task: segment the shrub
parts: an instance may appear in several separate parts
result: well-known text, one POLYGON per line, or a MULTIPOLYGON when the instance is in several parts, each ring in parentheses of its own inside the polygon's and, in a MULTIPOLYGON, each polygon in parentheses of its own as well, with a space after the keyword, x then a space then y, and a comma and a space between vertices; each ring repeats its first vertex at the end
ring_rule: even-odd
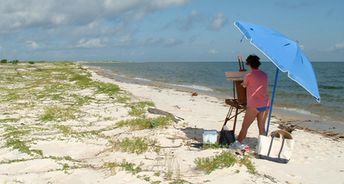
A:
POLYGON ((8 62, 7 59, 2 59, 1 61, 0 59, 0 63, 7 63, 8 62))
POLYGON ((9 62, 13 64, 18 64, 19 62, 19 60, 13 60, 9 62))

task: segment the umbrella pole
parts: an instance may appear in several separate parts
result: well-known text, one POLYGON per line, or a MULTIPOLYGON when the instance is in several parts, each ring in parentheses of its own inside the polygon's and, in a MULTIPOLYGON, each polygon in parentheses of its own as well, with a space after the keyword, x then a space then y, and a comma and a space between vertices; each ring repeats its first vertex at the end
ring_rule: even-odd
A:
POLYGON ((268 121, 266 131, 266 135, 268 135, 270 122, 271 121, 271 117, 273 108, 274 98, 277 84, 278 78, 279 70, 276 66, 276 72, 275 76, 274 85, 271 98, 270 107, 268 121))

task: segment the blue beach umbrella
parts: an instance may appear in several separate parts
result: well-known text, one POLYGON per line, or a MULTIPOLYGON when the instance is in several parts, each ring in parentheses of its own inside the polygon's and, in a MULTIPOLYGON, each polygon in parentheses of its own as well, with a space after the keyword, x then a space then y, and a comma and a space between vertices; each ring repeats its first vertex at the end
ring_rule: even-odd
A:
POLYGON ((320 96, 317 83, 316 77, 312 66, 310 62, 302 51, 297 42, 296 42, 277 32, 273 30, 263 26, 241 21, 235 21, 234 24, 250 42, 253 45, 275 64, 277 68, 275 77, 273 90, 271 99, 271 103, 268 121, 266 134, 268 133, 274 99, 278 76, 279 70, 288 73, 288 77, 296 82, 306 90, 320 103, 320 96))

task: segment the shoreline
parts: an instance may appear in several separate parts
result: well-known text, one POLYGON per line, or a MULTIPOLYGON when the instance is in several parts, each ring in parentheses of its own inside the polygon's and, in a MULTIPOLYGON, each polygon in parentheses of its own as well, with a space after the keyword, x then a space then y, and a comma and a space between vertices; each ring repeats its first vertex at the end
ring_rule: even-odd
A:
MULTIPOLYGON (((272 117, 279 121, 277 122, 272 122, 279 124, 286 123, 293 126, 298 129, 302 129, 307 131, 321 134, 321 135, 333 137, 335 139, 344 139, 344 124, 341 122, 334 121, 318 120, 320 119, 319 115, 314 114, 310 113, 304 114, 300 112, 297 112, 297 109, 290 109, 283 107, 274 107, 272 117)), ((111 70, 106 69, 96 66, 91 66, 86 64, 82 66, 84 66, 100 75, 108 78, 113 80, 117 82, 147 86, 156 87, 164 89, 170 89, 191 94, 195 92, 198 94, 216 98, 219 102, 223 102, 225 106, 224 101, 226 97, 222 95, 214 95, 214 91, 208 91, 200 90, 190 87, 185 87, 181 85, 168 84, 144 79, 138 79, 136 78, 132 79, 128 79, 128 77, 124 77, 112 72, 111 70)), ((228 95, 227 98, 231 98, 228 95)))

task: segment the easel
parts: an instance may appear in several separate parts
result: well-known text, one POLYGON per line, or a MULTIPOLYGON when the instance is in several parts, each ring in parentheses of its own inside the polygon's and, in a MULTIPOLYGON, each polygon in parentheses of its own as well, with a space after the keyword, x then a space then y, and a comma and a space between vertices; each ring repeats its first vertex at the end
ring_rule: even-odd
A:
POLYGON ((241 58, 242 57, 238 57, 239 68, 239 72, 226 72, 225 74, 227 78, 227 80, 229 80, 233 82, 233 99, 226 99, 225 102, 228 105, 230 105, 230 107, 221 130, 220 137, 220 143, 226 141, 228 145, 229 144, 235 141, 235 131, 237 119, 237 116, 246 110, 246 90, 247 89, 242 86, 243 80, 243 78, 246 73, 243 62, 241 58), (234 118, 233 126, 232 130, 225 130, 226 125, 229 120, 233 119, 234 118))

